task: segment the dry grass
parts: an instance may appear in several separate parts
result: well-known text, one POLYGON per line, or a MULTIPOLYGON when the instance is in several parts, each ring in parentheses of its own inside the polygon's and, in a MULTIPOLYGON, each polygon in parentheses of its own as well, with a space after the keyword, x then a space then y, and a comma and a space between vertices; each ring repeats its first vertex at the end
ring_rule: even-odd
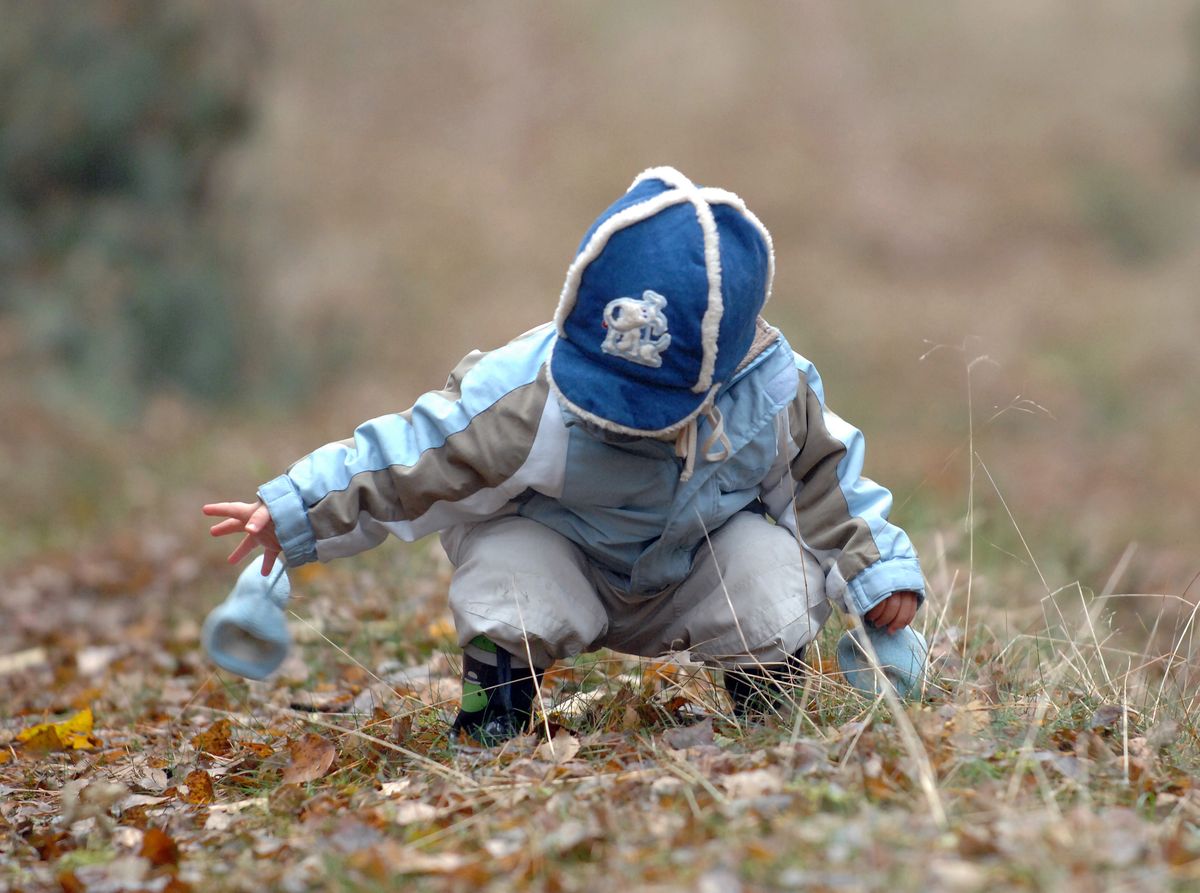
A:
MULTIPOLYGON (((967 546, 927 556, 930 597, 918 621, 932 644, 931 672, 923 699, 903 706, 892 697, 865 698, 842 683, 831 660, 839 623, 827 627, 810 656, 814 670, 775 716, 754 724, 738 721, 708 671, 679 660, 632 660, 605 651, 552 670, 542 691, 546 714, 532 733, 492 750, 451 742, 445 734, 458 697, 456 652, 446 607, 447 568, 441 556, 421 548, 381 551, 343 566, 297 571, 293 619, 298 652, 271 682, 248 684, 212 673, 199 652, 191 612, 153 617, 133 640, 121 620, 90 626, 87 648, 109 648, 108 663, 88 676, 69 623, 48 639, 46 665, 7 673, 14 713, 55 711, 86 702, 96 711, 100 750, 75 756, 31 753, 17 745, 0 771, 6 882, 28 890, 68 876, 101 890, 127 876, 206 889, 378 889, 402 882, 413 889, 803 889, 992 890, 1191 889, 1200 879, 1200 750, 1195 723, 1195 606, 1183 595, 1123 593, 1128 552, 1099 592, 1047 578, 1031 550, 1024 565, 971 563, 967 546), (71 779, 124 785, 108 808, 112 830, 63 805, 71 779), (327 772, 290 785, 282 780, 304 761, 293 748, 313 732, 337 753, 327 772), (1146 630, 1122 632, 1113 626, 1114 604, 1152 600, 1146 630), (177 861, 158 864, 145 852, 150 828, 162 828, 179 849, 177 861), (212 795, 191 794, 197 771, 213 781, 212 795), (204 740, 223 720, 230 724, 220 748, 204 740), (1013 605, 980 596, 997 590, 1013 594, 1013 605), (149 766, 171 773, 156 783, 149 766)), ((164 593, 142 573, 143 587, 121 600, 129 612, 156 605, 164 593)), ((988 462, 972 448, 980 469, 976 485, 995 483, 988 462)), ((7 736, 33 721, 17 714, 3 722, 7 736)), ((79 579, 62 598, 80 598, 79 579)))
POLYGON ((304 352, 343 338, 363 361, 314 388, 307 408, 212 414, 163 396, 132 431, 57 415, 5 377, 0 455, 15 474, 0 512, 6 625, 0 630, 0 885, 41 890, 74 878, 94 889, 161 889, 170 879, 197 889, 730 890, 1191 890, 1200 883, 1194 508, 1200 364, 1194 345, 1200 264, 1196 169, 1178 154, 1179 112, 1200 54, 1184 27, 1196 4, 1174 0, 1147 10, 1121 5, 773 4, 758 6, 613 3, 594 8, 258 3, 269 51, 259 85, 264 111, 254 138, 214 181, 219 208, 276 323, 304 352), (443 566, 426 547, 393 548, 297 576, 296 656, 271 683, 249 684, 213 673, 197 646, 197 621, 231 582, 194 506, 249 490, 303 452, 441 382, 459 355, 547 318, 577 235, 638 169, 663 162, 742 193, 774 232, 781 270, 770 316, 823 371, 832 404, 869 434, 869 470, 897 493, 896 519, 914 534, 931 587, 919 621, 934 647, 930 683, 922 702, 902 706, 848 690, 829 663, 838 628, 822 633, 811 674, 781 716, 756 726, 737 722, 707 672, 675 663, 590 655, 550 674, 542 729, 495 751, 451 746, 444 732, 459 693, 443 566), (18 729, 92 705, 102 746, 93 752, 33 754, 14 744, 18 729), (298 784, 281 782, 306 732, 337 748, 328 774, 298 784), (79 793, 64 782, 115 780, 129 791, 80 822, 79 793), (166 829, 179 859, 143 857, 149 828, 166 829), (206 756, 196 738, 229 720, 228 750, 206 756), (215 783, 210 803, 185 780, 199 770, 215 783))

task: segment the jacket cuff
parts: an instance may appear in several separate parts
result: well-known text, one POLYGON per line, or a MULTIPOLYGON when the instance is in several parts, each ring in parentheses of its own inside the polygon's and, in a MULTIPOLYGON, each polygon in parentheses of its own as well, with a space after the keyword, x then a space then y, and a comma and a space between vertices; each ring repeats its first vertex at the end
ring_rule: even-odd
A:
POLYGON ((847 583, 847 607, 861 615, 866 614, 891 594, 901 591, 910 591, 916 593, 921 603, 925 600, 924 578, 918 561, 914 558, 894 558, 879 561, 860 572, 847 583))
POLYGON ((289 568, 294 567, 317 560, 316 543, 303 501, 297 489, 285 473, 258 488, 258 495, 270 512, 286 563, 289 568))

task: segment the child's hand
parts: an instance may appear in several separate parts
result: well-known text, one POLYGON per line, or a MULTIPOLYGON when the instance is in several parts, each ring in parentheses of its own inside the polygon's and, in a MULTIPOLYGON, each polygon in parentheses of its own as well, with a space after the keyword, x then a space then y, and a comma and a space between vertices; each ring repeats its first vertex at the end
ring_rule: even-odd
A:
POLYGON ((227 558, 230 563, 237 563, 259 545, 265 549, 262 565, 262 575, 267 576, 281 551, 281 546, 275 533, 274 523, 264 503, 259 500, 254 503, 234 502, 207 504, 201 509, 205 515, 226 518, 209 529, 212 536, 221 536, 233 533, 245 533, 244 538, 227 558))
POLYGON ((894 592, 865 615, 865 620, 876 628, 886 628, 889 634, 895 634, 909 625, 915 616, 919 605, 919 599, 915 592, 907 591, 894 592))

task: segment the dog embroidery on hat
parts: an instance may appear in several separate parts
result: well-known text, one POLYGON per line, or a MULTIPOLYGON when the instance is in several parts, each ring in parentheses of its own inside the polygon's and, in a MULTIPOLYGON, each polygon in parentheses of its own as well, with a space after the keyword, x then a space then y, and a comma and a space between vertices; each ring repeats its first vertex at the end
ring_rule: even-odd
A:
POLYGON ((645 290, 641 299, 629 297, 620 297, 609 302, 603 311, 604 323, 607 333, 601 349, 606 353, 621 357, 637 364, 656 368, 662 365, 661 355, 671 344, 671 336, 667 332, 668 326, 664 311, 668 301, 665 297, 651 290, 645 290))

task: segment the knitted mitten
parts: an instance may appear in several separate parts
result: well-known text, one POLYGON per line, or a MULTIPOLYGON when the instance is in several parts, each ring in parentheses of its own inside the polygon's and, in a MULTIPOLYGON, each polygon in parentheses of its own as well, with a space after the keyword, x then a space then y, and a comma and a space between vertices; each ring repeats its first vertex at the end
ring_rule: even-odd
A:
POLYGON ((892 684, 900 697, 919 697, 928 650, 924 637, 911 626, 890 635, 887 630, 865 625, 859 630, 847 631, 838 642, 837 659, 839 668, 851 686, 871 695, 878 694, 877 678, 869 657, 861 645, 858 637, 864 631, 873 647, 883 673, 892 684))
POLYGON ((202 643, 212 660, 220 667, 236 674, 254 679, 263 679, 281 664, 289 650, 290 641, 283 609, 290 595, 290 585, 283 563, 278 560, 268 576, 261 575, 262 560, 261 556, 243 570, 229 596, 208 615, 202 631, 202 643))

